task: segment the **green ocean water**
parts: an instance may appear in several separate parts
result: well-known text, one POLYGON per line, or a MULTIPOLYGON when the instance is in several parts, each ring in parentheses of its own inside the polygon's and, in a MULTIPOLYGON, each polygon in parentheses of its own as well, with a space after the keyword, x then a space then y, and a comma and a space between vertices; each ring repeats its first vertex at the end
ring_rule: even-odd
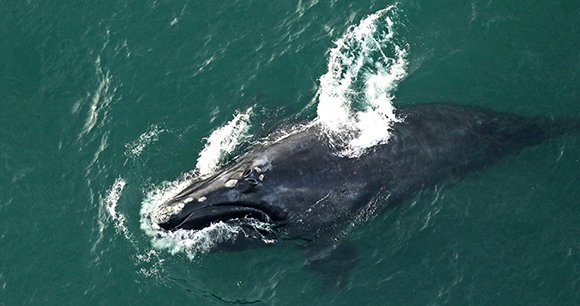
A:
POLYGON ((571 0, 373 1, 44 1, 0 1, 0 305, 542 305, 579 305, 580 293, 580 136, 565 136, 522 151, 486 171, 416 199, 356 227, 348 235, 361 257, 345 288, 330 289, 305 267, 302 251, 291 248, 271 248, 231 253, 203 254, 190 259, 187 255, 153 247, 140 222, 140 211, 148 194, 196 167, 198 157, 211 133, 251 107, 254 113, 249 133, 257 137, 276 127, 316 117, 317 94, 335 42, 367 16, 394 4, 400 12, 399 24, 407 49, 407 74, 392 93, 394 105, 450 101, 524 115, 562 116, 580 114, 580 3, 571 0))

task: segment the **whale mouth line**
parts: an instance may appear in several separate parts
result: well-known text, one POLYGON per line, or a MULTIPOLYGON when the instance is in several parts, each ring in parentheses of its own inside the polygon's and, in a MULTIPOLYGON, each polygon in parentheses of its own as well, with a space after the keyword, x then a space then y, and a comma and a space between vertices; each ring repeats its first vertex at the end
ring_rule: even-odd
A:
POLYGON ((189 230, 200 230, 220 221, 225 222, 237 219, 251 218, 266 223, 270 223, 283 220, 284 216, 278 212, 268 209, 264 203, 259 204, 248 202, 225 202, 208 205, 198 208, 193 211, 180 216, 183 212, 174 216, 165 222, 159 224, 159 226, 166 230, 173 231, 180 229, 189 230))

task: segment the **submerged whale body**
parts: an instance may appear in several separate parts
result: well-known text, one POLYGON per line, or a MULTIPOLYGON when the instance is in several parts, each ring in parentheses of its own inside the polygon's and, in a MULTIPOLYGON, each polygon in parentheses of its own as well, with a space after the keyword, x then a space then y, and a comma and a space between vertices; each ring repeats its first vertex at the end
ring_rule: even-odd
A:
POLYGON ((244 233, 217 246, 222 251, 265 245, 265 241, 283 241, 300 240, 311 246, 308 250, 308 265, 315 271, 332 280, 334 284, 343 284, 356 260, 356 251, 346 243, 333 236, 338 228, 370 214, 375 214, 412 198, 421 191, 455 180, 482 169, 504 157, 568 131, 579 130, 578 120, 568 118, 524 117, 477 107, 463 106, 451 103, 437 103, 400 107, 396 113, 402 120, 393 125, 390 138, 386 143, 372 147, 357 158, 341 157, 324 132, 322 124, 314 124, 300 128, 275 141, 266 141, 255 146, 228 167, 210 176, 195 182, 155 210, 154 221, 164 230, 198 230, 217 222, 232 222, 244 226, 244 233), (250 219, 271 225, 268 230, 259 230, 247 224, 250 219))

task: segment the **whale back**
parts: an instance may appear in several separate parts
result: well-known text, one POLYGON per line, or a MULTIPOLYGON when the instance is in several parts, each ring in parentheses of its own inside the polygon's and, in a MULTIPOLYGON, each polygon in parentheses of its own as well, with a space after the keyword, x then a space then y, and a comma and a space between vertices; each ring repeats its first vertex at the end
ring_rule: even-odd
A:
POLYGON ((404 119, 393 126, 392 135, 387 144, 373 149, 363 158, 368 165, 384 165, 380 169, 368 166, 370 170, 378 180, 382 178, 384 188, 391 197, 387 206, 397 204, 413 196, 421 190, 457 180, 474 172, 480 171, 509 155, 514 154, 526 147, 539 144, 552 137, 569 132, 576 132, 580 130, 580 120, 573 118, 526 117, 500 112, 485 108, 459 105, 454 103, 434 103, 399 107, 399 116, 404 119))

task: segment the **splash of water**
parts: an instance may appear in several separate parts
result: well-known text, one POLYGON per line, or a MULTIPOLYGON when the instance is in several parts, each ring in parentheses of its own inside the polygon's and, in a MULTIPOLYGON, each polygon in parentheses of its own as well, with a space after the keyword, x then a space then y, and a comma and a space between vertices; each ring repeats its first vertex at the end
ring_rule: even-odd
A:
POLYGON ((197 172, 201 175, 209 174, 216 170, 223 158, 233 151, 243 139, 250 137, 247 133, 250 123, 250 116, 253 108, 250 108, 243 113, 236 114, 232 120, 225 125, 213 131, 211 135, 207 139, 206 145, 198 157, 196 168, 197 172))
POLYGON ((328 72, 320 77, 320 87, 317 94, 319 102, 317 111, 319 120, 327 126, 330 138, 343 146, 340 155, 350 157, 358 157, 369 147, 386 142, 389 137, 389 131, 392 125, 399 120, 394 113, 392 92, 396 89, 397 85, 407 74, 407 46, 402 38, 397 33, 397 29, 401 24, 396 6, 391 6, 370 15, 362 20, 359 25, 350 27, 341 39, 335 42, 336 47, 330 50, 330 56, 328 62, 328 72))

